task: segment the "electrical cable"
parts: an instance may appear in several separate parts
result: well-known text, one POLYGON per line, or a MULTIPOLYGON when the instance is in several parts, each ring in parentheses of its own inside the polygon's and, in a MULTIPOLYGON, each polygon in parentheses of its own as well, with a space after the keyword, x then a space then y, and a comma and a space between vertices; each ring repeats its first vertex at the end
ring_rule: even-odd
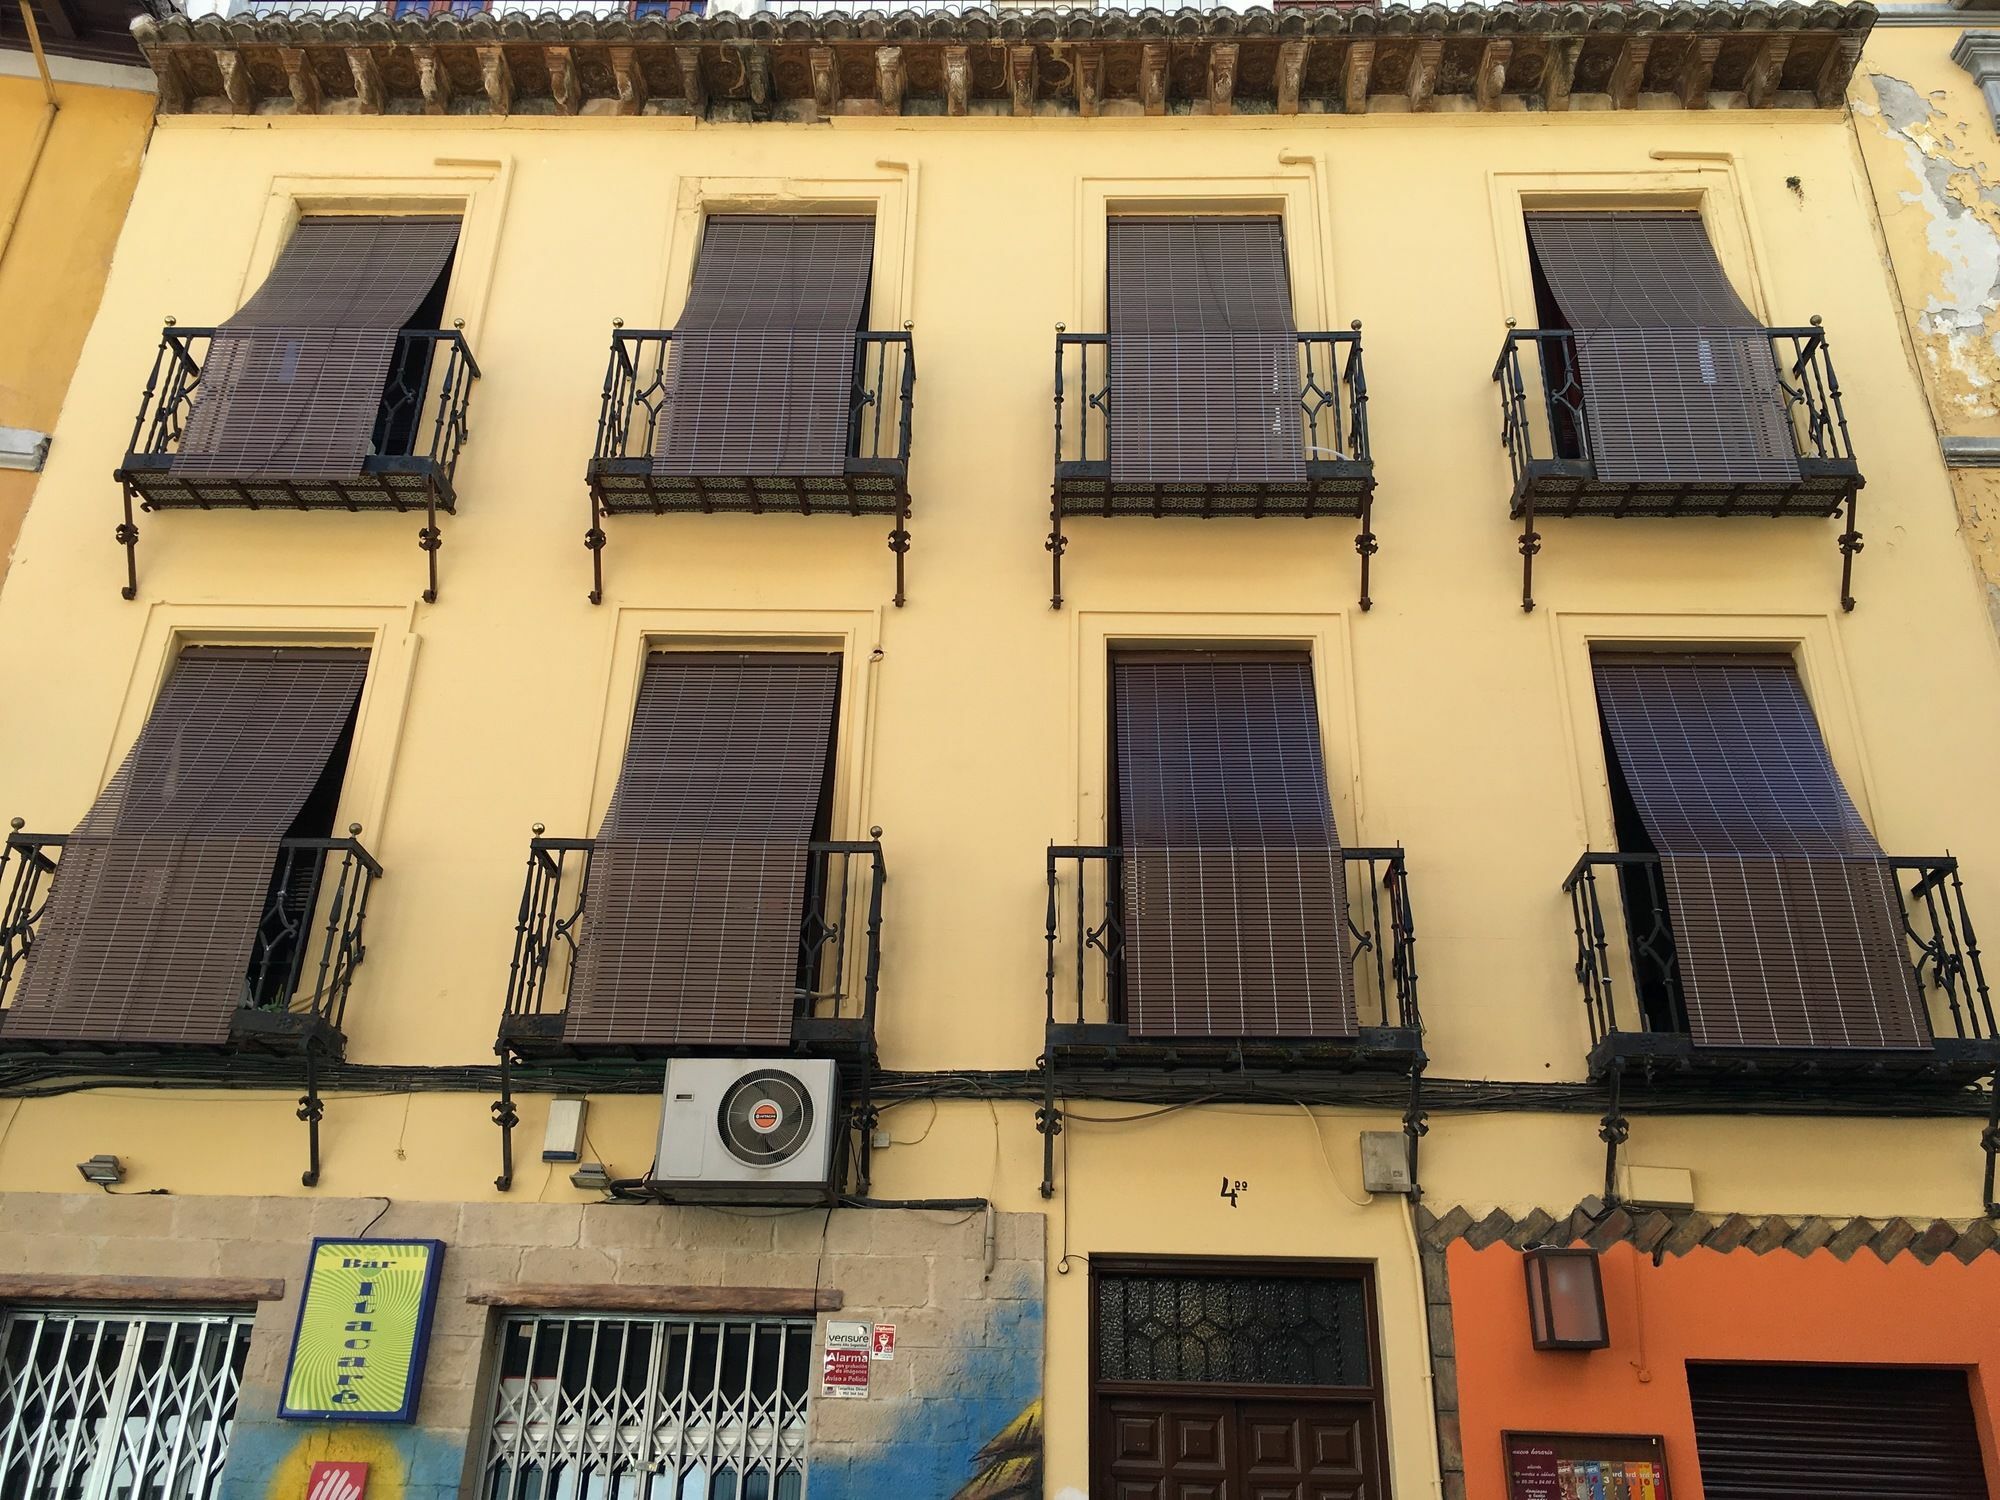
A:
POLYGON ((1373 1203, 1373 1197, 1365 1192, 1358 1198, 1349 1192, 1336 1169, 1319 1120, 1309 1105, 1302 1101, 1297 1101, 1307 1120, 1316 1142, 1330 1178, 1342 1197, 1357 1207, 1370 1207, 1373 1203))

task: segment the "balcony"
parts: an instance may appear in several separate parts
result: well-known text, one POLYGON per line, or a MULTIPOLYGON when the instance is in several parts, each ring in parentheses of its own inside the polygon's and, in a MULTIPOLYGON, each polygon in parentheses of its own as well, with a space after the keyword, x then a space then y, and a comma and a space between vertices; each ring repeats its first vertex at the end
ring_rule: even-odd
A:
POLYGON ((229 509, 425 513, 418 541, 427 558, 426 603, 437 596, 438 513, 455 514, 454 468, 467 437, 471 384, 481 374, 461 331, 409 329, 399 332, 366 457, 358 473, 306 477, 192 472, 175 465, 197 397, 215 328, 165 327, 146 385, 128 453, 114 475, 124 490, 125 518, 116 536, 127 552, 126 599, 137 595, 135 496, 144 511, 229 509))
POLYGON ((1794 517, 1824 519, 1845 513, 1846 523, 1838 544, 1842 557, 1842 609, 1852 610, 1852 562, 1862 543, 1855 525, 1856 498, 1864 482, 1853 455, 1837 378, 1818 318, 1807 327, 1766 329, 1778 371, 1779 394, 1800 469, 1797 482, 1619 482, 1600 477, 1592 452, 1574 334, 1570 330, 1510 329, 1491 376, 1500 389, 1502 443, 1508 454, 1512 479, 1509 515, 1522 523, 1523 610, 1533 610, 1533 560, 1541 548, 1536 519, 1550 516, 1603 518, 1794 517))
POLYGON ((1108 334, 1071 334, 1058 327, 1054 384, 1055 472, 1051 534, 1047 546, 1053 557, 1052 608, 1063 606, 1062 563, 1068 544, 1064 521, 1075 516, 1175 518, 1332 516, 1357 519, 1361 525, 1354 544, 1360 559, 1360 607, 1371 608, 1370 562, 1378 547, 1371 523, 1375 478, 1369 446, 1360 323, 1345 333, 1298 333, 1299 400, 1304 440, 1304 479, 1297 481, 1242 481, 1178 483, 1124 481, 1113 477, 1114 385, 1108 334))
POLYGON ((824 475, 743 473, 690 475, 657 471, 654 460, 671 432, 673 330, 618 330, 613 334, 594 452, 587 471, 592 517, 586 540, 593 562, 592 604, 603 602, 604 518, 646 514, 703 513, 880 516, 893 520, 888 542, 895 559, 894 605, 905 603, 905 557, 910 544, 908 475, 916 369, 910 332, 862 332, 856 335, 846 457, 841 473, 824 475))
MULTIPOLYGON (((1919 994, 1925 996, 1934 1045, 1926 1048, 1724 1047, 1697 1045, 1688 1031, 1688 1012, 1659 855, 1648 853, 1589 853, 1580 858, 1562 884, 1571 908, 1576 949, 1575 973, 1584 996, 1590 1029, 1589 1077, 1610 1087, 1610 1101, 1602 1133, 1607 1146, 1606 1191, 1615 1197, 1615 1152, 1626 1137, 1620 1099, 1629 1088, 1741 1109, 1774 1100, 1828 1097, 1831 1093, 1887 1105, 1922 1093, 1937 1096, 1965 1090, 2000 1071, 2000 1034, 1954 857, 1891 857, 1907 955, 1919 994)), ((1994 1203, 1995 1152, 2000 1150, 2000 1134, 1988 1120, 1985 1202, 1994 1203)))
MULTIPOLYGON (((384 871, 356 837, 336 839, 286 839, 281 842, 223 1048, 234 1074, 248 1057, 303 1058, 306 1090, 298 1114, 309 1126, 310 1166, 303 1183, 314 1186, 320 1169, 318 1070, 321 1064, 345 1059, 344 1015, 354 974, 365 956, 363 932, 371 887, 384 871)), ((15 985, 35 944, 59 872, 68 836, 24 833, 18 819, 0 851, 0 1055, 117 1070, 119 1058, 141 1054, 144 1076, 155 1079, 199 1052, 218 1049, 187 1045, 9 1036, 6 1020, 15 985)))

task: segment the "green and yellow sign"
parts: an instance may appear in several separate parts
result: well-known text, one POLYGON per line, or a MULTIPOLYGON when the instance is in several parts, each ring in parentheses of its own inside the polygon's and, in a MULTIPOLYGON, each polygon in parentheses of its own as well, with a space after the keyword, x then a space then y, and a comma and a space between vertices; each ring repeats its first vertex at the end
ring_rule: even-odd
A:
POLYGON ((306 1281, 286 1375, 280 1416, 288 1419, 400 1422, 414 1420, 444 1249, 442 1242, 431 1240, 387 1241, 317 1239, 312 1242, 306 1281))

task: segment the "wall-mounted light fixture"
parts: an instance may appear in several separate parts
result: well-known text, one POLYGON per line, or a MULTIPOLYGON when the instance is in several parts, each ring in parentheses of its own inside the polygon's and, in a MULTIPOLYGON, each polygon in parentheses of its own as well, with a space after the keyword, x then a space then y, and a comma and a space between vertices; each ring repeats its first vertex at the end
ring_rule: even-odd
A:
POLYGON ((99 1154, 78 1165, 77 1169, 84 1179, 101 1187, 108 1188, 123 1182, 125 1174, 121 1161, 117 1156, 109 1154, 99 1154))
POLYGON ((1595 1251, 1585 1248, 1538 1247, 1524 1253, 1531 1337, 1536 1350, 1588 1350, 1608 1347, 1609 1339, 1599 1259, 1595 1251))
POLYGON ((602 1163, 584 1162, 572 1173, 570 1179, 574 1187, 582 1191, 609 1192, 611 1180, 607 1169, 602 1163))

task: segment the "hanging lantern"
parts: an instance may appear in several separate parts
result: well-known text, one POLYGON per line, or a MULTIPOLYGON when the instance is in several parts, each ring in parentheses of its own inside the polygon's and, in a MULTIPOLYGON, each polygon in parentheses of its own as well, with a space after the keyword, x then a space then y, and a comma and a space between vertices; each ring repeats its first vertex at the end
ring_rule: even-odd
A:
POLYGON ((1598 1255, 1593 1250, 1544 1247, 1527 1251, 1523 1257, 1526 1274, 1531 1337, 1536 1350, 1587 1350, 1608 1347, 1609 1338, 1598 1255))

